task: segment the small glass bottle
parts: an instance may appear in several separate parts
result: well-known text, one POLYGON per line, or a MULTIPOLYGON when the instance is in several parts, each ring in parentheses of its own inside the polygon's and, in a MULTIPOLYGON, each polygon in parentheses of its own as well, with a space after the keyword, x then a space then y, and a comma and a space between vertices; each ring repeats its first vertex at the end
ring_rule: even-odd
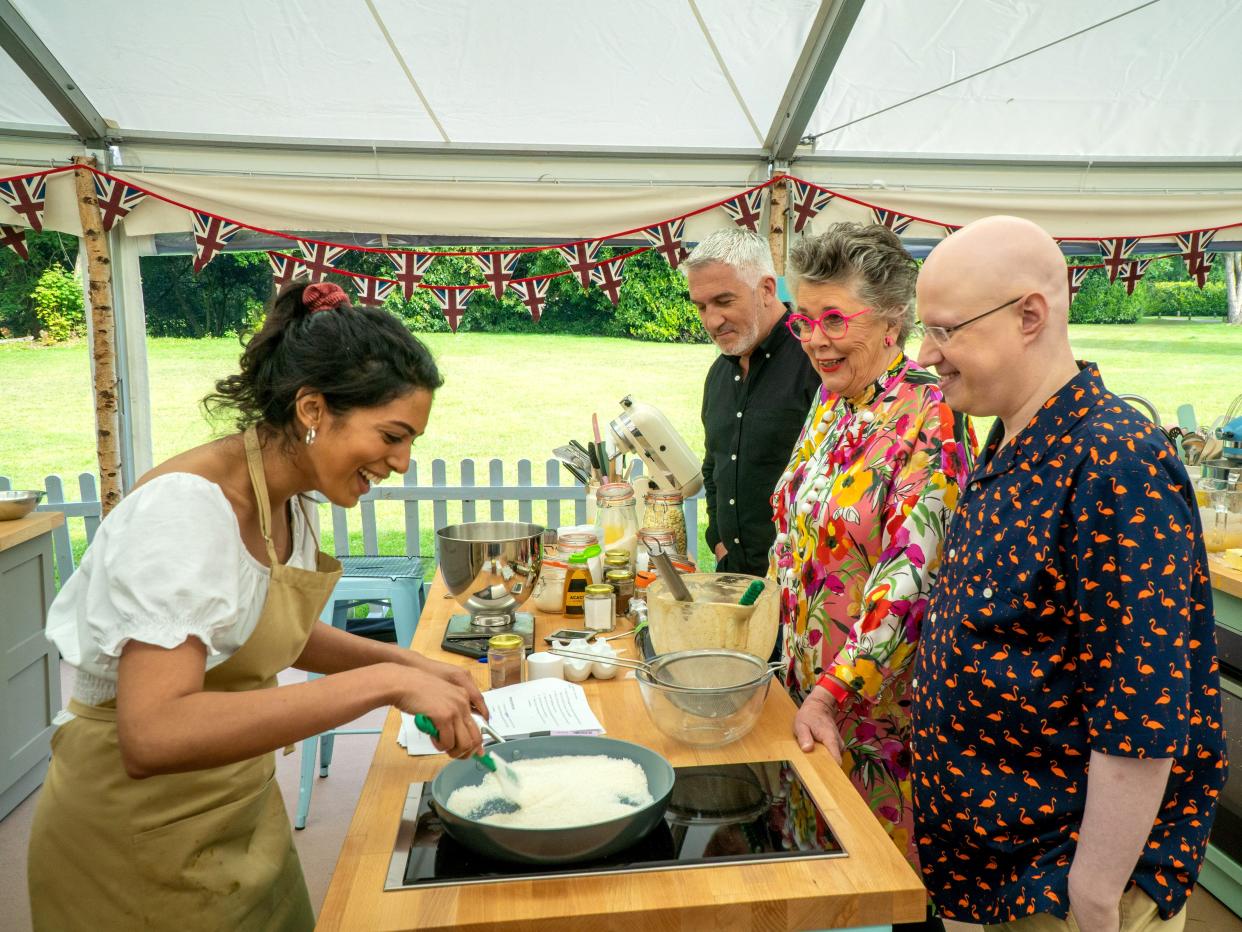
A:
POLYGON ((606 577, 608 584, 612 586, 616 595, 616 613, 620 615, 628 613, 635 588, 635 578, 633 572, 626 568, 613 569, 607 570, 606 577))
POLYGON ((609 550, 625 550, 633 559, 637 549, 638 520, 633 489, 628 483, 617 482, 601 485, 597 493, 598 511, 596 521, 603 534, 602 546, 609 550))
POLYGON ((591 584, 591 576, 590 569, 587 564, 587 558, 584 553, 572 553, 568 560, 568 568, 565 575, 564 602, 564 612, 566 616, 582 617, 584 613, 584 597, 587 586, 591 584))
POLYGON ((489 638, 487 655, 490 684, 492 689, 513 685, 524 681, 524 643, 522 637, 516 634, 500 634, 489 638))
POLYGON ((605 583, 588 585, 584 594, 585 628, 593 631, 608 632, 615 628, 616 620, 616 596, 612 585, 605 583))
POLYGON ((644 497, 643 528, 656 528, 673 531, 674 537, 674 547, 677 553, 685 553, 687 548, 687 532, 683 507, 684 499, 680 492, 674 491, 651 490, 644 497))

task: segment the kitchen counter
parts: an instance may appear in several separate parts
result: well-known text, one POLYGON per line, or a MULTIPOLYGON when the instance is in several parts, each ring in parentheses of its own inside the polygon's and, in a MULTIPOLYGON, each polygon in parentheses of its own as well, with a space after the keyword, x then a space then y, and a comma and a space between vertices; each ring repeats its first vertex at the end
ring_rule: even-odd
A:
POLYGON ((1221 680, 1222 711, 1231 768, 1230 777, 1220 797, 1218 811, 1199 882, 1237 915, 1242 916, 1242 841, 1237 829, 1242 822, 1242 705, 1242 680, 1237 675, 1242 662, 1242 573, 1213 555, 1209 557, 1218 652, 1222 659, 1221 680))
POLYGON ((1208 561, 1212 587, 1219 593, 1223 593, 1238 599, 1242 599, 1242 571, 1233 568, 1228 566, 1214 555, 1210 555, 1208 561))
POLYGON ((4 710, 0 718, 0 819, 4 817, 43 782, 50 758, 51 719, 60 708, 59 658, 55 648, 44 636, 45 618, 55 593, 53 568, 52 531, 65 522, 60 512, 34 512, 21 519, 0 522, 0 707, 4 710))
POLYGON ((0 552, 3 552, 42 535, 50 532, 64 523, 63 513, 53 511, 45 512, 36 511, 20 519, 0 522, 0 552))
MULTIPOLYGON (((664 755, 675 766, 787 759, 792 761, 849 857, 834 859, 717 866, 594 877, 505 882, 482 886, 383 891, 408 784, 432 779, 446 761, 442 756, 410 757, 395 741, 400 718, 394 709, 389 715, 322 907, 317 928, 372 930, 448 929, 558 932, 590 928, 592 932, 718 928, 772 930, 862 928, 877 932, 895 923, 921 920, 926 900, 919 878, 900 855, 840 768, 822 747, 805 756, 792 739, 793 702, 782 688, 771 688, 760 722, 749 735, 720 749, 701 750, 675 742, 655 730, 643 706, 635 680, 621 677, 606 681, 590 679, 583 684, 590 703, 609 736, 642 744, 664 755)), ((469 669, 481 686, 486 683, 486 665, 439 649, 449 616, 460 609, 437 574, 412 646, 427 655, 469 669)), ((565 624, 563 616, 535 613, 537 639, 565 624)))

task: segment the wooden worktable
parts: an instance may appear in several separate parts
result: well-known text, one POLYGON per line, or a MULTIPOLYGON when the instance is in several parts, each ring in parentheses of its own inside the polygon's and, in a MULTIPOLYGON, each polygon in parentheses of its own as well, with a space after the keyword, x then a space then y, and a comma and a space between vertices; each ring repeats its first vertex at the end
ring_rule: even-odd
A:
MULTIPOLYGON (((520 930, 615 930, 748 929, 781 930, 879 926, 923 919, 926 899, 922 885, 841 770, 822 747, 805 756, 792 739, 793 702, 783 689, 772 687, 761 719, 750 735, 721 749, 699 750, 664 737, 650 722, 633 679, 591 680, 583 684, 592 707, 611 737, 633 741, 661 753, 675 766, 787 759, 793 762, 849 856, 844 858, 710 867, 567 879, 529 880, 482 885, 384 892, 384 884, 409 783, 430 780, 447 761, 441 756, 411 757, 395 742, 400 716, 390 712, 321 910, 318 929, 397 930, 415 929, 520 930)), ((460 610, 437 575, 415 637, 414 648, 430 656, 469 668, 482 685, 486 666, 439 649, 449 615, 460 610)), ((565 625, 562 616, 536 613, 536 638, 565 625)))
POLYGON ((1212 587, 1216 590, 1227 594, 1242 600, 1242 572, 1227 565, 1213 554, 1208 561, 1212 587))
POLYGON ((20 519, 0 521, 0 553, 54 529, 64 523, 63 513, 53 511, 41 512, 36 511, 20 519))

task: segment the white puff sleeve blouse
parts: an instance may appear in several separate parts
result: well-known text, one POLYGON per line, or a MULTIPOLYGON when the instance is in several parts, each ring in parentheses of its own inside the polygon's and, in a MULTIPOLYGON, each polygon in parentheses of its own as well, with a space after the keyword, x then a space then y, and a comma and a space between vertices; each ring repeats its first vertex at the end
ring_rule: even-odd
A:
MULTIPOLYGON (((243 645, 255 628, 267 593, 271 572, 251 555, 242 541, 237 518, 219 485, 190 473, 172 473, 155 478, 125 498, 102 523, 79 568, 63 586, 48 612, 47 635, 78 673, 74 696, 85 704, 98 704, 115 697, 117 668, 123 647, 132 640, 172 649, 193 635, 207 647, 207 671, 225 661, 243 645)), ((318 541, 299 507, 292 507, 292 566, 314 569, 318 541)))

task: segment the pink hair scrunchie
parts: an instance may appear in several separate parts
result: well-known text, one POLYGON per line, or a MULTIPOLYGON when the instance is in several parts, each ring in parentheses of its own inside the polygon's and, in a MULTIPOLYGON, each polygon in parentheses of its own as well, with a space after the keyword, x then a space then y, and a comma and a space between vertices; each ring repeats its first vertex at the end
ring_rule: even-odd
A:
POLYGON ((348 297, 343 289, 339 285, 329 282, 319 282, 308 286, 302 293, 302 305, 312 314, 321 311, 332 310, 349 303, 348 297))

